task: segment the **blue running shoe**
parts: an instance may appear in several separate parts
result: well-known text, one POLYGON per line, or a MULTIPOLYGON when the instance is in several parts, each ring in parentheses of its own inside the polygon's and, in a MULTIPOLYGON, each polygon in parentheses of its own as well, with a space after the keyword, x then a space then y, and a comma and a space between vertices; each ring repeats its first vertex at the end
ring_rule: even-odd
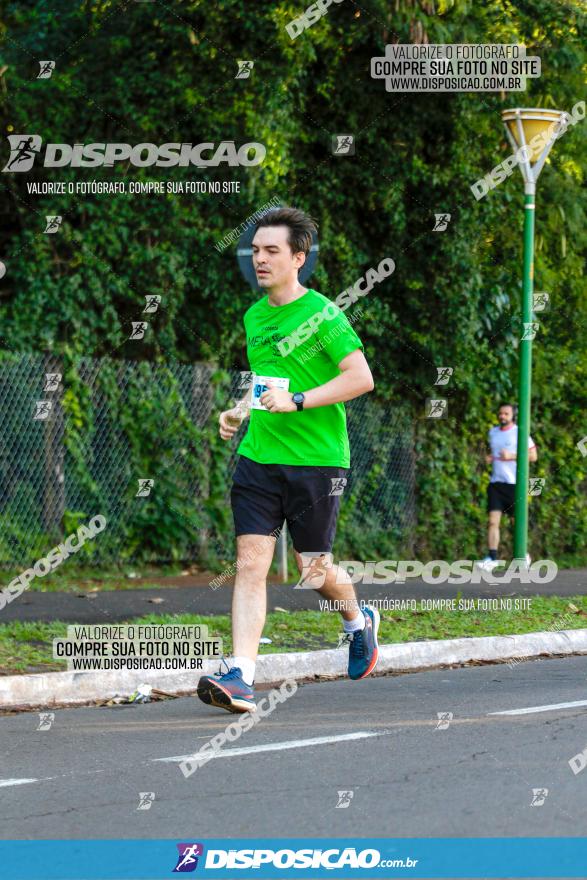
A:
POLYGON ((378 610, 369 606, 362 608, 365 619, 365 626, 362 630, 346 634, 349 645, 349 653, 348 674, 351 679, 356 680, 367 677, 374 669, 378 660, 378 647, 377 634, 380 622, 380 616, 378 610))
POLYGON ((253 687, 246 684, 242 678, 242 670, 237 667, 232 667, 223 675, 219 669, 218 674, 202 676, 199 680, 197 687, 197 695, 204 703, 222 708, 233 713, 242 713, 256 710, 253 687))

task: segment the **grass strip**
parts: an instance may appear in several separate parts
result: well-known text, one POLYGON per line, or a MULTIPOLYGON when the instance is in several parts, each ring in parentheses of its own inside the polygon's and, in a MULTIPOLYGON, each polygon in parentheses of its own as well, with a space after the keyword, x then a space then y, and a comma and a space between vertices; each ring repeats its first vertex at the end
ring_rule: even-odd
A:
MULTIPOLYGON (((380 644, 390 644, 410 641, 517 634, 539 631, 558 631, 587 628, 587 596, 557 597, 532 597, 528 610, 381 611, 380 644)), ((36 622, 12 622, 0 625, 0 675, 65 670, 66 662, 52 658, 52 639, 66 634, 68 623, 57 621, 52 623, 36 622)), ((336 648, 342 628, 339 614, 318 611, 285 611, 268 613, 263 635, 273 641, 270 645, 261 645, 260 654, 336 648)), ((224 654, 231 654, 230 618, 226 616, 174 615, 153 615, 131 618, 127 623, 144 624, 205 624, 209 635, 222 637, 224 654)))

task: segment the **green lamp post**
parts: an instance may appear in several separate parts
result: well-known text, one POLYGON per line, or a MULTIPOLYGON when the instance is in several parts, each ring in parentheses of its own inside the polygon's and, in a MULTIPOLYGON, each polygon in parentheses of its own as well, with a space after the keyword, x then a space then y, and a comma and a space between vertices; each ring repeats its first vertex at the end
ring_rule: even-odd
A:
POLYGON ((502 111, 502 117, 508 138, 517 157, 524 181, 525 201, 523 268, 523 281, 521 301, 522 327, 520 342, 518 408, 517 470, 515 502, 514 558, 525 563, 527 559, 529 470, 528 443, 530 425, 532 342, 535 332, 533 321, 534 239, 534 225, 536 182, 552 146, 558 135, 565 130, 570 120, 569 114, 560 111, 539 109, 518 108, 502 111))

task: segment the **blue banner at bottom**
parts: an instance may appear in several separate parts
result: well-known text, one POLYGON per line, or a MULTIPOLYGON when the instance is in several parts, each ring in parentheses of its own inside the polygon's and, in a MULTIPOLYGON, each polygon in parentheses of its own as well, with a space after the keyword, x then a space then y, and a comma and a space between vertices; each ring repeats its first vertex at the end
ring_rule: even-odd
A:
POLYGON ((175 840, 22 840, 0 841, 0 875, 3 880, 156 880, 176 877, 181 874, 220 880, 243 878, 274 880, 293 878, 385 878, 506 878, 587 878, 587 838, 423 838, 383 839, 379 838, 329 839, 322 838, 302 839, 194 839, 175 840))

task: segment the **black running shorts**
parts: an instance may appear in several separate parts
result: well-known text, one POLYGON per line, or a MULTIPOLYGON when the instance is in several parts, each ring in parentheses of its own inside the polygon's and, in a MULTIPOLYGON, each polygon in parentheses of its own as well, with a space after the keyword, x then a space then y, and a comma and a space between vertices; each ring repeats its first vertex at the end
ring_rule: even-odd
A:
POLYGON ((280 530, 285 519, 295 548, 298 553, 331 552, 334 541, 341 496, 345 488, 350 468, 288 465, 258 463, 244 456, 239 456, 231 492, 231 500, 236 536, 248 534, 265 535, 275 534, 280 530))
POLYGON ((488 512, 495 511, 499 511, 513 515, 515 507, 515 484, 500 482, 490 482, 488 488, 488 512))

